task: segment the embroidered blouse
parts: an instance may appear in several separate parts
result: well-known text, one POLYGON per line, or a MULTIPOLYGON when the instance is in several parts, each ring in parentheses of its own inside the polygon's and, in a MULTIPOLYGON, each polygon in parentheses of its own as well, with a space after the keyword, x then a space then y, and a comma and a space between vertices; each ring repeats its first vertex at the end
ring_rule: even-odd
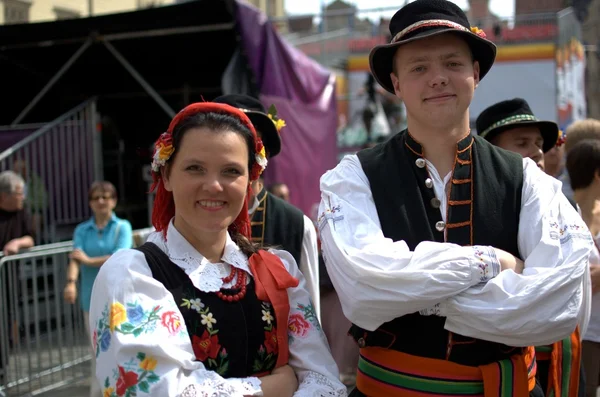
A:
MULTIPOLYGON (((488 247, 462 247, 452 243, 422 242, 411 252, 404 241, 394 241, 384 237, 367 178, 356 155, 345 157, 335 169, 326 173, 321 179, 322 200, 320 206, 319 227, 324 257, 330 277, 339 295, 344 313, 353 323, 366 330, 374 330, 384 323, 413 312, 446 317, 445 329, 454 333, 513 346, 547 345, 569 336, 578 324, 584 334, 590 316, 591 294, 588 260, 593 243, 590 232, 581 218, 561 192, 560 182, 542 172, 530 159, 524 159, 524 177, 518 239, 519 250, 525 262, 523 274, 507 271, 482 273, 480 263, 487 264, 486 268, 497 269, 497 262, 488 247)), ((426 160, 436 197, 441 201, 440 212, 445 222, 447 202, 445 189, 452 175, 441 177, 431 162, 426 160)))
MULTIPOLYGON (((96 378, 104 389, 104 396, 122 396, 132 392, 143 395, 179 396, 184 397, 212 395, 216 392, 222 397, 262 396, 259 377, 223 378, 217 365, 213 371, 206 367, 197 358, 179 305, 164 285, 155 280, 143 253, 136 250, 122 250, 113 255, 102 267, 93 289, 90 316, 90 327, 97 356, 96 378)), ((298 287, 288 289, 290 314, 287 320, 290 353, 289 364, 295 371, 299 384, 295 397, 346 397, 346 388, 339 380, 338 370, 329 350, 326 339, 321 329, 308 293, 305 280, 290 254, 284 251, 272 250, 282 261, 287 270, 300 281, 298 287)), ((168 229, 166 242, 161 233, 152 233, 147 240, 155 244, 179 267, 188 275, 194 287, 203 292, 217 292, 222 288, 232 287, 236 280, 223 284, 222 278, 229 275, 232 266, 247 272, 252 280, 247 257, 228 236, 221 263, 211 263, 192 247, 171 223, 168 229)), ((202 316, 202 324, 211 330, 220 329, 216 317, 195 300, 189 302, 189 309, 197 310, 202 316)), ((263 320, 268 321, 272 315, 266 306, 263 320)), ((282 319, 276 319, 279 327, 282 319)), ((215 359, 219 365, 220 356, 215 359)))

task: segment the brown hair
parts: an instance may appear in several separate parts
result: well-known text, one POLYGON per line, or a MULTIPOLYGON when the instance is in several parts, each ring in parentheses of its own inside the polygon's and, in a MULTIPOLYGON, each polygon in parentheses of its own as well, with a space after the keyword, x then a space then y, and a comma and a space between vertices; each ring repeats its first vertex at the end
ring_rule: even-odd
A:
POLYGON ((567 154, 566 166, 570 180, 572 189, 575 190, 587 188, 592 182, 597 172, 600 171, 600 139, 589 139, 578 142, 567 154))
POLYGON ((98 192, 110 194, 111 198, 117 199, 117 194, 115 186, 111 182, 105 181, 94 181, 88 191, 88 200, 91 201, 93 197, 94 193, 98 192))
POLYGON ((600 140, 600 121, 595 119, 585 119, 576 121, 567 128, 566 133, 565 152, 567 153, 578 143, 587 139, 596 139, 600 140))

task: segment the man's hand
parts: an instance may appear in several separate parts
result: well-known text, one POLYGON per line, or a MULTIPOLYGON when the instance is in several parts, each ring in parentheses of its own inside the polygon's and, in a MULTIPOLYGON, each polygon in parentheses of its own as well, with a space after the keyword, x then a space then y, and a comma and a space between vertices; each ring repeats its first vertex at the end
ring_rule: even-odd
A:
POLYGON ((79 249, 75 249, 69 256, 70 259, 75 260, 81 264, 88 264, 90 260, 90 259, 83 251, 79 249))
POLYGON ((508 270, 513 270, 515 273, 522 274, 524 267, 524 262, 520 259, 509 253, 503 250, 496 248, 494 248, 497 257, 500 262, 501 267, 501 271, 508 270))
POLYGON ((14 239, 10 241, 9 241, 4 247, 3 251, 4 255, 13 255, 18 253, 20 249, 20 244, 19 239, 14 239))

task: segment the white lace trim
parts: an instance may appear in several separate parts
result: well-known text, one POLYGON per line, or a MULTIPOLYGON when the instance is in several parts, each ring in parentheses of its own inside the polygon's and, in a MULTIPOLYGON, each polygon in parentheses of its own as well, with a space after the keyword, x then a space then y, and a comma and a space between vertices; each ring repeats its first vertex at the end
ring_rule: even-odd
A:
POLYGON ((310 371, 299 386, 298 392, 294 394, 294 397, 306 396, 315 397, 347 397, 347 388, 340 382, 335 383, 325 376, 316 372, 310 371))
MULTIPOLYGON (((231 266, 243 270, 252 276, 248 263, 248 260, 246 256, 228 236, 228 238, 222 259, 223 263, 211 263, 193 248, 174 227, 171 221, 167 233, 168 238, 166 241, 161 233, 156 232, 151 234, 147 241, 154 243, 164 252, 168 255, 171 260, 183 270, 190 278, 195 287, 204 292, 216 292, 224 287, 226 288, 234 285, 237 279, 224 285, 222 279, 228 275, 231 270, 231 266)), ((251 282, 249 277, 247 282, 251 282)))
POLYGON ((192 384, 186 387, 179 397, 233 397, 256 396, 262 396, 262 390, 260 386, 261 382, 258 378, 233 379, 225 380, 213 371, 208 371, 204 374, 204 379, 201 384, 192 384))

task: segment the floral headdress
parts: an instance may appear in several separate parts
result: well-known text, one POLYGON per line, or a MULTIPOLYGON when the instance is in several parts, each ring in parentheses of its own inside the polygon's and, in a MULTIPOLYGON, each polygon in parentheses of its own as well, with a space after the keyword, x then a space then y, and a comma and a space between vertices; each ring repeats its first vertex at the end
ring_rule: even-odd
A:
POLYGON ((558 138, 555 146, 558 147, 562 146, 566 141, 566 135, 563 130, 559 130, 558 138))
POLYGON ((471 28, 470 26, 470 31, 476 35, 482 38, 486 38, 487 37, 484 31, 478 27, 474 26, 472 26, 471 28))
POLYGON ((275 105, 271 105, 269 108, 267 115, 273 122, 275 126, 278 133, 280 133, 281 129, 286 126, 285 120, 282 119, 278 117, 277 112, 275 105))
MULTIPOLYGON (((164 167, 175 151, 172 140, 174 128, 185 119, 199 113, 224 113, 237 118, 253 133, 255 160, 249 176, 250 181, 257 180, 265 169, 267 165, 266 152, 262 141, 258 136, 252 123, 243 111, 234 107, 225 104, 208 102, 190 104, 178 113, 171 122, 166 132, 162 133, 156 142, 152 160, 153 182, 151 191, 157 190, 153 208, 152 219, 153 225, 157 231, 162 231, 165 236, 168 225, 175 212, 175 207, 172 193, 165 189, 162 179, 161 168, 164 167)), ((239 215, 230 227, 230 230, 234 230, 249 238, 251 233, 250 223, 248 213, 248 198, 252 190, 249 185, 244 205, 239 215)))

